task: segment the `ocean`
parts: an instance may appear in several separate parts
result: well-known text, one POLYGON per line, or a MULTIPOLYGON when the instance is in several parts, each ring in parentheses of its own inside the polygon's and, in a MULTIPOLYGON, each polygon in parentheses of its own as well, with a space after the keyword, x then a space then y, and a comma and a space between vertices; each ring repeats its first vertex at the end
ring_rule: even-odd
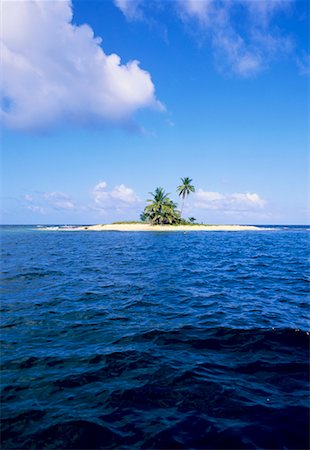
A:
POLYGON ((232 232, 78 232, 42 231, 34 226, 1 226, 2 269, 1 278, 1 308, 2 372, 1 381, 2 449, 274 449, 309 449, 309 229, 305 227, 275 227, 271 230, 232 232))

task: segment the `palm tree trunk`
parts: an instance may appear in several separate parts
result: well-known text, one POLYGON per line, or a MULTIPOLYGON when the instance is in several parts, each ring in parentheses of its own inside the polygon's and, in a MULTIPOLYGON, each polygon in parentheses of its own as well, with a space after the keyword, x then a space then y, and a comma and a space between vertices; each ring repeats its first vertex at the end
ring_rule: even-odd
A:
POLYGON ((182 202, 181 212, 181 216, 180 217, 182 218, 183 211, 185 202, 185 197, 182 202))

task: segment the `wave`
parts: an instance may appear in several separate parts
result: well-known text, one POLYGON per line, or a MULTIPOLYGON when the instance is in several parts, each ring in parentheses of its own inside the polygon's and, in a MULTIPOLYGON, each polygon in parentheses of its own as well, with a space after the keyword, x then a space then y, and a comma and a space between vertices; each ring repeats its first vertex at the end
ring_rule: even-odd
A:
POLYGON ((270 348, 271 346, 284 345, 290 347, 300 347, 304 349, 309 348, 309 332, 305 330, 284 328, 286 329, 266 329, 262 328, 246 329, 235 329, 222 327, 212 328, 199 328, 191 326, 185 326, 179 329, 168 331, 156 329, 121 338, 117 343, 133 342, 154 341, 158 345, 183 345, 186 343, 193 348, 202 349, 219 349, 233 347, 239 347, 242 351, 270 348))
POLYGON ((3 423, 2 448, 96 449, 105 448, 237 448, 308 448, 308 427, 309 413, 307 397, 309 340, 309 332, 292 329, 233 329, 225 327, 204 329, 186 326, 179 329, 165 331, 157 329, 124 337, 102 351, 78 357, 61 358, 41 355, 8 362, 3 365, 4 373, 8 370, 22 376, 7 385, 2 392, 2 404, 16 405, 17 409, 29 408, 15 416, 11 407, 3 409, 3 423), (19 398, 27 396, 27 391, 36 391, 42 405, 47 404, 45 409, 30 409, 26 402, 19 404, 19 398), (31 386, 24 380, 32 380, 31 386))
POLYGON ((26 280, 30 280, 28 281, 34 280, 39 278, 50 277, 52 276, 57 277, 63 275, 63 272, 59 271, 50 270, 38 269, 33 269, 32 271, 26 272, 22 272, 18 273, 13 276, 6 277, 2 277, 2 281, 11 282, 11 281, 26 280))
POLYGON ((308 394, 309 322, 306 314, 308 274, 306 252, 308 235, 294 230, 277 233, 219 234, 158 235, 154 234, 103 234, 74 233, 70 235, 20 231, 5 233, 2 314, 2 384, 1 401, 3 449, 115 448, 120 449, 153 448, 251 448, 278 449, 309 448, 309 411, 308 394))

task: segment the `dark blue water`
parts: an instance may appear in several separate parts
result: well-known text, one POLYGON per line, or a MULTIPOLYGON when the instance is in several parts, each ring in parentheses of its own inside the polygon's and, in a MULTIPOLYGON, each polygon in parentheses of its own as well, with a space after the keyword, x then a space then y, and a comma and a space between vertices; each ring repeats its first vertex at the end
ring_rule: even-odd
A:
POLYGON ((2 397, 2 449, 89 449, 114 448, 295 449, 309 449, 309 375, 308 368, 309 346, 309 231, 303 228, 279 228, 273 231, 243 232, 141 233, 40 231, 26 227, 3 227, 2 232, 2 397))

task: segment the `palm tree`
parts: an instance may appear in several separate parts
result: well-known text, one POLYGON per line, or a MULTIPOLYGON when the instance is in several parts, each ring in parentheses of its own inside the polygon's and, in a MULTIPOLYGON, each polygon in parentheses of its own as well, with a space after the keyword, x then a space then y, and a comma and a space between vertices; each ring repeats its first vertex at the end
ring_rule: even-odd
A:
POLYGON ((177 205, 169 198, 169 194, 165 193, 164 189, 160 187, 155 189, 155 193, 150 193, 153 198, 146 201, 150 203, 144 208, 143 216, 153 224, 174 224, 179 222, 180 218, 180 213, 176 210, 177 205))
POLYGON ((195 188, 191 183, 192 181, 193 180, 188 177, 184 177, 186 178, 181 178, 181 180, 182 184, 176 188, 178 192, 180 197, 182 197, 182 201, 181 214, 182 217, 182 214, 185 202, 186 199, 191 192, 195 192, 195 188))

